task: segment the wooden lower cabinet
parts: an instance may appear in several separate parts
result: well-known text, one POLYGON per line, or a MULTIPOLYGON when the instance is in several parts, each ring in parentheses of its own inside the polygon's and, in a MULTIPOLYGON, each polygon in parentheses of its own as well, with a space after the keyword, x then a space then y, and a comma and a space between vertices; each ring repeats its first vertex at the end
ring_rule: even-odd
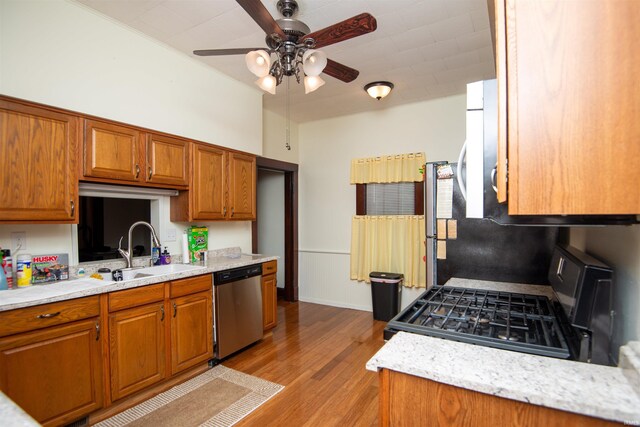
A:
POLYGON ((271 329, 277 326, 277 262, 276 260, 263 263, 263 272, 261 285, 262 289, 263 311, 263 330, 266 331, 271 329))
POLYGON ((112 400, 115 401, 163 380, 165 376, 165 313, 163 301, 151 304, 124 310, 109 314, 109 333, 111 393, 112 400))
POLYGON ((103 400, 102 385, 102 366, 99 335, 99 323, 97 317, 1 338, 0 339, 0 389, 38 422, 46 426, 63 425, 74 421, 102 407, 103 400))
POLYGON ((385 369, 379 372, 380 381, 379 420, 381 426, 432 426, 436 427, 449 426, 489 427, 502 426, 536 426, 555 427, 578 426, 583 427, 618 425, 609 421, 499 397, 441 383, 385 369))
POLYGON ((212 308, 212 290, 176 298, 170 300, 172 313, 171 322, 171 375, 175 374, 200 363, 205 362, 213 357, 213 331, 212 308))

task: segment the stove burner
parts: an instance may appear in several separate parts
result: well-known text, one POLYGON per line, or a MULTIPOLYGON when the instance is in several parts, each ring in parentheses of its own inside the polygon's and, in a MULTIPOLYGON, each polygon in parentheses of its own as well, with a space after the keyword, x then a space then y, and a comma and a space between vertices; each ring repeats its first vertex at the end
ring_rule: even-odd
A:
POLYGON ((485 325, 490 323, 491 321, 489 318, 485 317, 481 317, 479 318, 475 316, 471 316, 469 319, 471 322, 476 323, 476 322, 481 325, 485 325))
POLYGON ((502 340, 515 342, 520 341, 520 338, 516 335, 514 334, 510 334, 508 337, 505 333, 501 333, 497 335, 498 338, 502 340))

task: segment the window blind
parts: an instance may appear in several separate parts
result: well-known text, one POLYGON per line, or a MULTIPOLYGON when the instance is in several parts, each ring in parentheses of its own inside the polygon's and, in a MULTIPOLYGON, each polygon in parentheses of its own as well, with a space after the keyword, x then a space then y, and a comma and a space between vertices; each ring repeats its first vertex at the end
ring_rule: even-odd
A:
POLYGON ((366 211, 367 215, 413 215, 415 212, 415 186, 413 182, 401 182, 399 183, 371 183, 366 185, 366 211))

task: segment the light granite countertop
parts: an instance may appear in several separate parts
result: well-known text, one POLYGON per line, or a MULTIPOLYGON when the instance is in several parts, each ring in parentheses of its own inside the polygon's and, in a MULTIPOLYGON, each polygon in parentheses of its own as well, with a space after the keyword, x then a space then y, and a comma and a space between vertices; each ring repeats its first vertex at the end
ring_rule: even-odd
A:
MULTIPOLYGON (((620 367, 611 367, 527 354, 481 346, 404 332, 398 332, 367 362, 366 369, 373 371, 388 369, 475 391, 552 408, 636 425, 640 425, 640 342, 632 342, 620 349, 620 367)), ((462 279, 452 279, 444 285, 553 296, 551 287, 462 279)))
MULTIPOLYGON (((206 265, 193 264, 193 269, 172 273, 118 282, 111 280, 101 280, 90 278, 83 278, 42 285, 38 285, 0 292, 0 312, 37 305, 78 298, 142 286, 230 269, 264 262, 277 259, 279 257, 256 254, 244 254, 240 252, 240 248, 229 248, 209 251, 206 265)), ((107 265, 111 263, 94 264, 92 268, 96 269, 100 265, 107 265)))
POLYGON ((10 399, 5 394, 0 391, 0 420, 3 427, 32 427, 39 426, 41 425, 37 422, 10 399))

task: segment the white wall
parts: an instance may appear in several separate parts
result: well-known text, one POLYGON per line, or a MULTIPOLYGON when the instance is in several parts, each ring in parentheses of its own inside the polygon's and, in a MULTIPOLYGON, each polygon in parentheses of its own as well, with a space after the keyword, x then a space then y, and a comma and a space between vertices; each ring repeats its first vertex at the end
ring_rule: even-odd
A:
POLYGON ((285 221, 284 216, 285 212, 284 205, 285 201, 284 194, 284 173, 259 169, 257 183, 257 209, 258 231, 258 253, 273 255, 281 257, 277 260, 277 286, 284 289, 285 279, 285 252, 284 225, 285 221))
MULTIPOLYGON (((0 0, 0 93, 204 141, 260 155, 262 151, 262 93, 211 69, 191 58, 76 3, 63 0, 0 0)), ((0 226, 0 247, 10 247, 10 231, 27 230, 28 251, 32 253, 72 252, 71 226, 57 225, 20 225, 16 226, 0 226)), ((218 222, 204 225, 210 225, 210 249, 239 245, 246 253, 251 251, 251 228, 249 222, 218 222)), ((162 240, 167 228, 184 230, 189 224, 170 223, 168 198, 161 205, 159 232, 162 240)), ((169 250, 178 254, 179 244, 168 242, 169 250)))
MULTIPOLYGON (((293 121, 289 121, 289 140, 290 150, 286 149, 287 131, 287 121, 285 117, 268 110, 263 110, 263 157, 297 164, 299 160, 299 124, 293 121)), ((263 96, 271 96, 267 94, 263 96)))
MULTIPOLYGON (((299 193, 299 230, 300 266, 299 295, 301 300, 368 310, 372 309, 369 285, 349 280, 349 259, 351 228, 351 219, 355 212, 355 186, 349 185, 350 160, 356 158, 398 153, 425 152, 428 161, 446 160, 455 161, 464 141, 465 129, 466 96, 462 95, 430 101, 405 105, 383 110, 300 124, 299 129, 300 174, 299 193)), ((403 294, 403 305, 413 300, 421 290, 404 289, 403 294)))

